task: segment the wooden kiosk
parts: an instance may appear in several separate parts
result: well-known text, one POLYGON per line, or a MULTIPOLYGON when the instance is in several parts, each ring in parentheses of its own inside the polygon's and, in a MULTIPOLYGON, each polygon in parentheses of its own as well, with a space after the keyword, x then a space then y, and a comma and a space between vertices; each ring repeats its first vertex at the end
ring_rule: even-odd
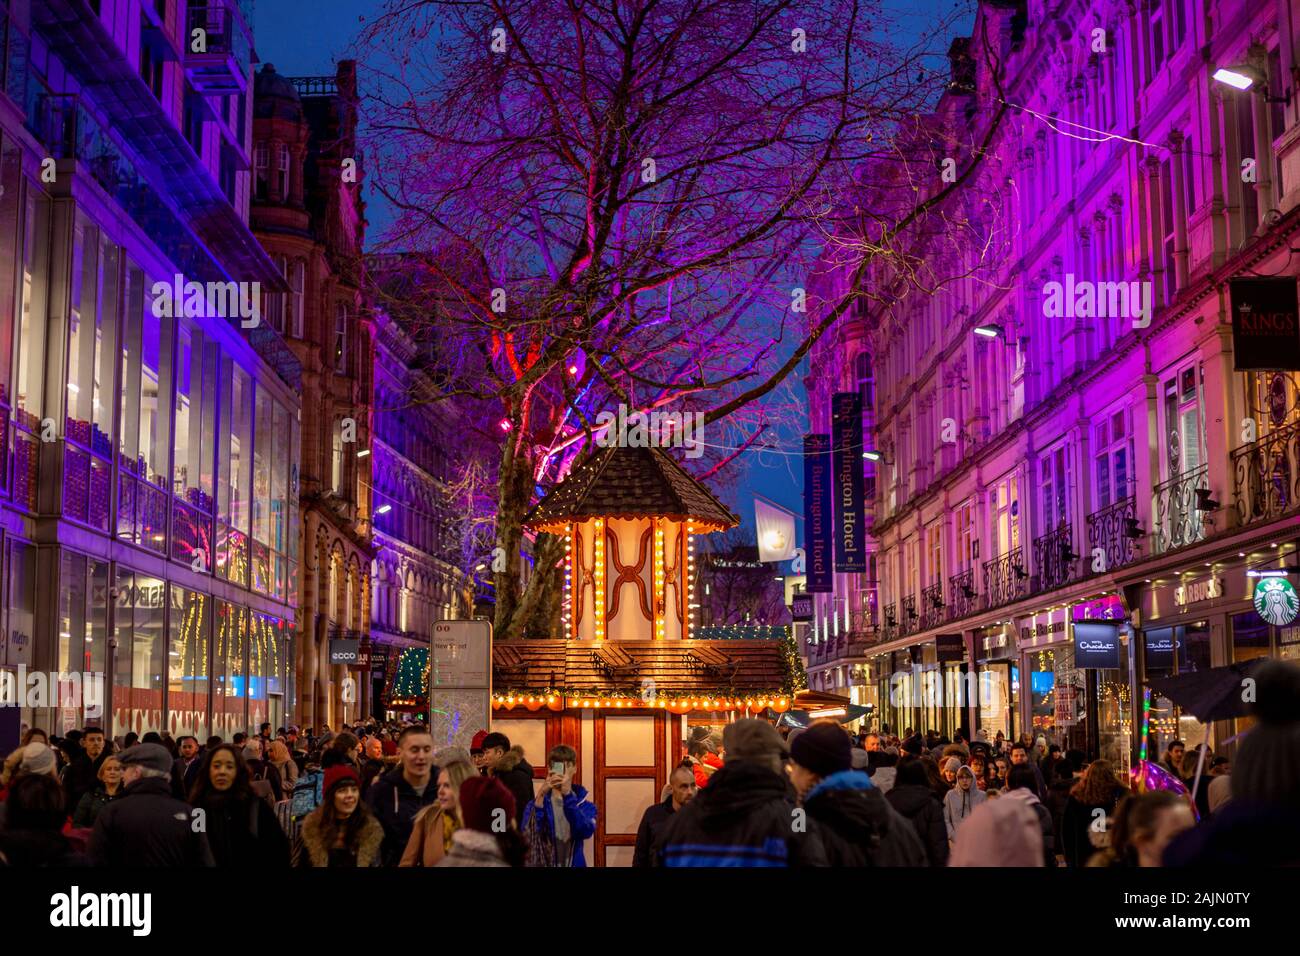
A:
POLYGON ((735 526, 739 519, 660 448, 610 447, 575 469, 526 517, 525 527, 567 537, 562 631, 555 639, 498 641, 493 646, 493 726, 523 748, 538 780, 543 777, 547 750, 565 742, 578 752, 577 780, 590 790, 599 808, 598 829, 586 858, 597 866, 630 865, 640 815, 658 799, 670 771, 681 758, 689 724, 722 725, 738 718, 788 709, 793 691, 792 647, 779 640, 694 640, 696 615, 694 537, 735 526))

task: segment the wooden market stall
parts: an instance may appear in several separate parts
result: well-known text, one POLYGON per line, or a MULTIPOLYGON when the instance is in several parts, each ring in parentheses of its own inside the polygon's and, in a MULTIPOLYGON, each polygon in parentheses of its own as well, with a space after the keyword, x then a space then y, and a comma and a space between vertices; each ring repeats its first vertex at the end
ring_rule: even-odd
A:
POLYGON ((790 707, 794 687, 793 646, 782 640, 695 640, 694 537, 735 526, 739 520, 660 448, 613 447, 601 450, 558 485, 525 520, 526 527, 567 537, 562 633, 560 639, 497 641, 493 648, 493 726, 521 745, 539 780, 548 748, 566 742, 578 752, 577 780, 591 790, 600 812, 591 860, 597 865, 630 865, 639 817, 658 798, 671 770, 681 758, 688 725, 706 716, 715 724, 790 707))

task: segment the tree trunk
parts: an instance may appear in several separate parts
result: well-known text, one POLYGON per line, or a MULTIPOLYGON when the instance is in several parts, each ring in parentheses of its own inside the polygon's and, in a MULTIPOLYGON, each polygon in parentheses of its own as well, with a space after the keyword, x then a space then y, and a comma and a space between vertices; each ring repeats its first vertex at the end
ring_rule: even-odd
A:
POLYGON ((520 598, 520 554, 523 536, 522 524, 531 502, 533 486, 532 467, 523 451, 522 444, 512 437, 504 442, 498 478, 497 510, 495 534, 496 551, 492 557, 495 594, 494 635, 498 640, 522 636, 522 621, 516 613, 520 598), (503 570, 495 571, 502 555, 505 561, 503 570))

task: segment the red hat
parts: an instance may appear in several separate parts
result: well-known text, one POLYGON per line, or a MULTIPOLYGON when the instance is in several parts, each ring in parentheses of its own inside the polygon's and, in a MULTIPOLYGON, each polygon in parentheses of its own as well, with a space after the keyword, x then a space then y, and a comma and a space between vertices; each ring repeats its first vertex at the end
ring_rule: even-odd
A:
POLYGON ((508 788, 496 777, 474 775, 462 782, 459 792, 459 806, 466 829, 489 833, 503 832, 501 826, 507 826, 516 816, 516 801, 508 788))
POLYGON ((483 751, 484 742, 488 735, 487 730, 479 730, 472 739, 471 753, 483 751))
POLYGON ((325 770, 323 785, 323 794, 328 797, 334 789, 348 782, 360 789, 360 778, 358 774, 351 766, 344 764, 336 764, 325 770))

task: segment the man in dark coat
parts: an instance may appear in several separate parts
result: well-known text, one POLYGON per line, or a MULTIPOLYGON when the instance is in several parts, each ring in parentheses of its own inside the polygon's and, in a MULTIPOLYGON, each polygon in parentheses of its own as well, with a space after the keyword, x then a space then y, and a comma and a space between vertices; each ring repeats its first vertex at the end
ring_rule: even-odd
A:
POLYGON ((697 795, 698 787, 691 763, 683 762, 672 771, 669 778, 670 791, 663 801, 647 808, 639 825, 633 859, 633 867, 649 867, 654 865, 664 828, 673 815, 697 795))
POLYGON ((928 864, 933 867, 947 866, 949 852, 947 828, 943 815, 943 808, 930 786, 924 766, 918 758, 902 760, 898 765, 895 785, 885 794, 885 798, 894 810, 910 821, 926 852, 928 864))
POLYGON ((765 721, 749 717, 727 725, 723 735, 724 766, 710 777, 708 786, 669 819, 663 830, 659 864, 670 867, 784 867, 826 866, 826 858, 816 823, 797 812, 785 772, 786 747, 777 731, 765 721))
POLYGON ((835 724, 816 724, 797 737, 791 746, 792 778, 808 816, 818 824, 828 864, 835 867, 892 866, 925 866, 928 858, 918 835, 908 821, 893 809, 865 772, 852 770, 852 752, 846 732, 835 724))
POLYGON ((100 768, 109 755, 103 730, 97 727, 87 726, 78 742, 79 748, 78 753, 70 755, 70 765, 64 770, 63 781, 68 807, 75 808, 85 794, 94 790, 98 783, 98 775, 100 768))
POLYGON ((170 770, 174 760, 165 748, 156 744, 138 744, 117 757, 123 768, 123 794, 103 808, 97 816, 89 845, 89 856, 96 866, 146 866, 179 867, 212 866, 212 858, 204 833, 194 829, 191 806, 171 796, 170 770))
POLYGON ((484 761, 490 775, 496 777, 510 790, 516 801, 517 823, 522 830, 524 814, 527 806, 535 800, 536 794, 533 769, 525 759, 522 748, 512 746, 508 737, 501 732, 492 732, 485 737, 482 744, 484 761))
POLYGON ((394 770, 374 781, 367 797, 367 802, 383 827, 384 837, 381 854, 384 866, 397 867, 411 834, 415 816, 422 808, 436 801, 437 794, 436 779, 439 769, 432 764, 433 738, 425 728, 413 726, 405 729, 399 740, 400 763, 394 770))
POLYGON ((185 801, 198 778, 198 773, 202 763, 202 752, 196 737, 186 734, 178 741, 179 756, 175 758, 171 772, 172 788, 173 796, 180 800, 185 801))

